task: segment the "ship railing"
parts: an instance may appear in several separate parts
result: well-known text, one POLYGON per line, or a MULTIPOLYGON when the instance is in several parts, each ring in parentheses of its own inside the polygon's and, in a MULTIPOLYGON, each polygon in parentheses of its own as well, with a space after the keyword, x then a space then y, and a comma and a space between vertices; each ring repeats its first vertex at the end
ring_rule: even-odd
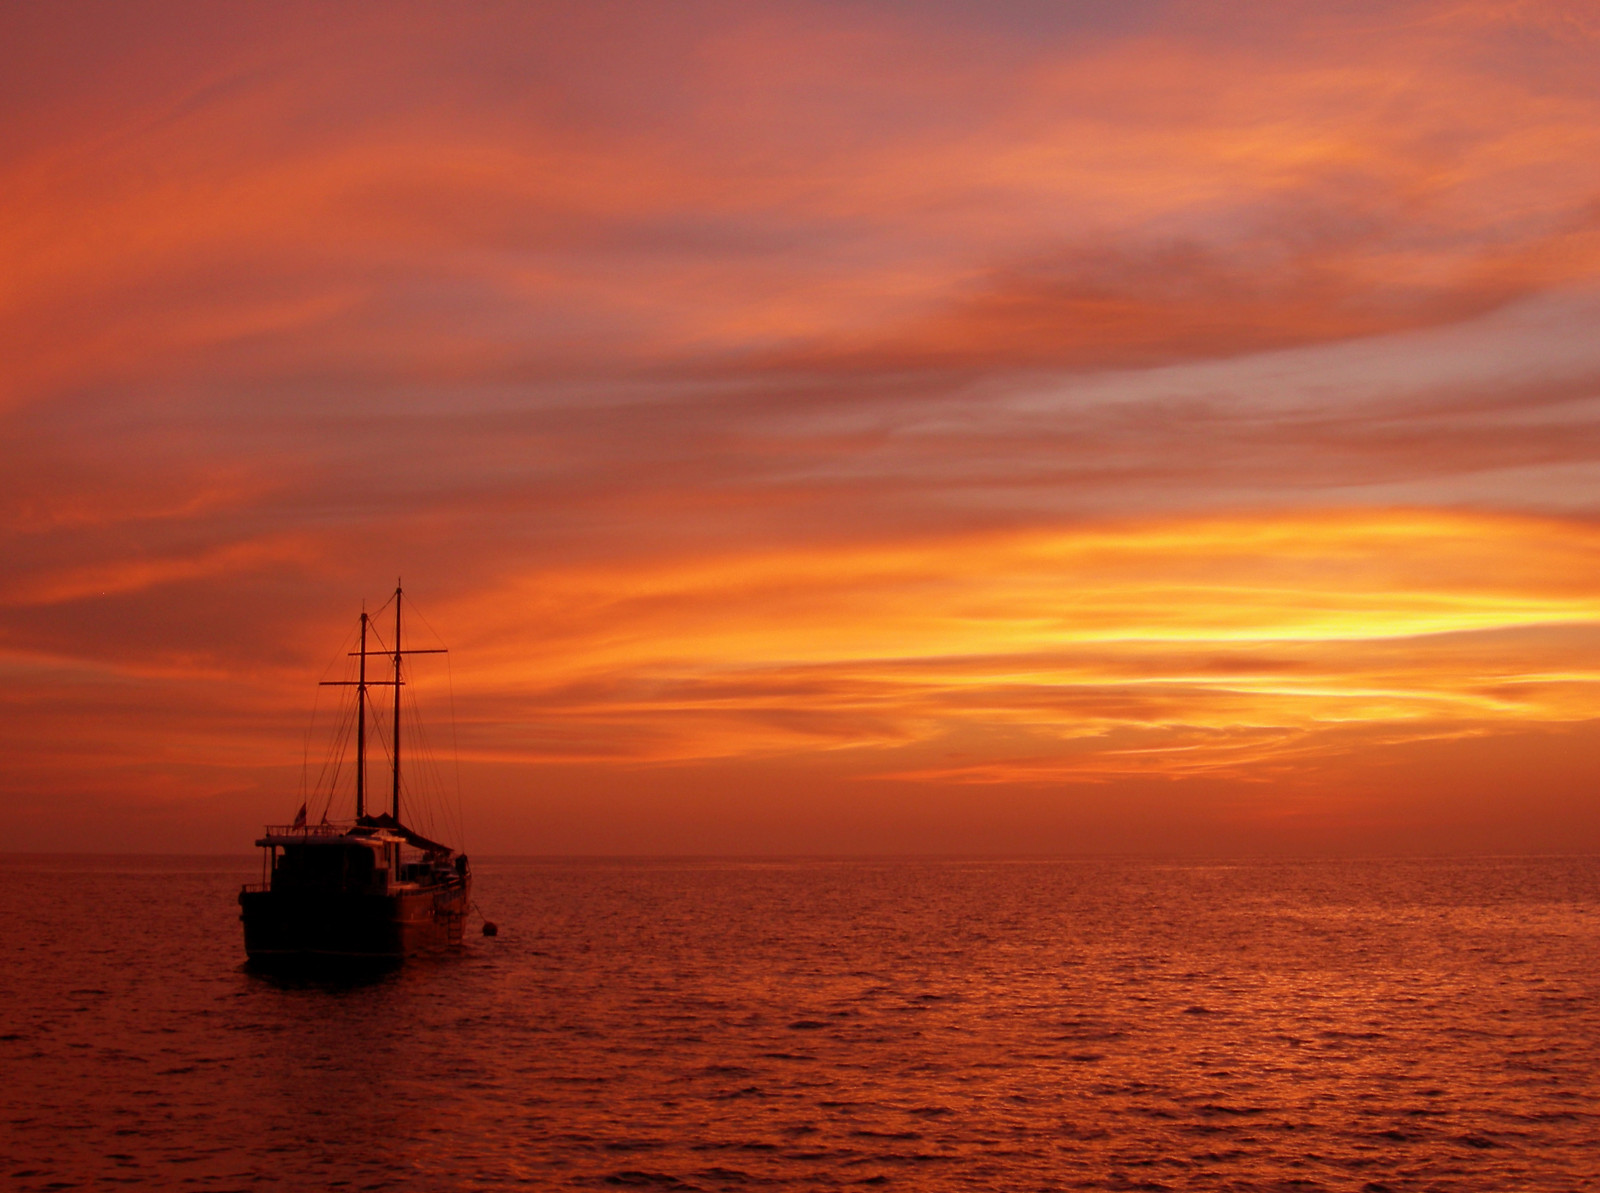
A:
POLYGON ((347 834, 354 826, 354 822, 323 822, 314 824, 266 825, 265 836, 322 837, 341 836, 347 834))
POLYGON ((270 891, 271 887, 271 882, 258 882, 256 883, 245 883, 241 885, 241 891, 245 893, 260 892, 270 891))

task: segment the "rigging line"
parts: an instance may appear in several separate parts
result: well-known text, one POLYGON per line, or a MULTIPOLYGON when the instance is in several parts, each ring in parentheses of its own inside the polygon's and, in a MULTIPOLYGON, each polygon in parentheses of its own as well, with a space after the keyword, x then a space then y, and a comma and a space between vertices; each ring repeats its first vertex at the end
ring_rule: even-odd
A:
POLYGON ((385 702, 374 701, 369 704, 370 725, 373 731, 372 735, 383 752, 383 757, 388 760, 391 756, 390 741, 388 734, 390 714, 385 702))
MULTIPOLYGON (((450 722, 452 733, 452 749, 455 784, 456 839, 461 849, 465 850, 464 814, 462 806, 460 775, 459 740, 453 686, 453 667, 448 649, 445 658, 447 669, 447 687, 449 698, 450 722)), ((440 646, 446 645, 442 637, 418 608, 413 597, 411 608, 414 616, 418 617, 433 636, 440 646)), ((445 795, 442 773, 439 777, 441 798, 445 795)))
POLYGON ((430 787, 438 786, 437 765, 414 688, 407 691, 406 696, 410 713, 414 746, 412 771, 402 777, 402 786, 407 795, 412 797, 413 816, 419 813, 428 836, 438 838, 430 787), (407 780, 414 777, 417 781, 414 788, 407 780))
POLYGON ((450 719, 452 734, 452 751, 454 774, 456 828, 456 840, 460 843, 459 848, 464 851, 466 847, 466 836, 464 826, 464 812, 462 802, 460 771, 459 737, 453 686, 453 668, 448 653, 446 657, 447 671, 447 687, 449 699, 450 719))
POLYGON ((408 691, 404 697, 410 720, 411 743, 410 766, 402 777, 402 788, 407 800, 408 815, 412 823, 423 829, 426 835, 434 836, 430 806, 427 798, 428 776, 428 744, 414 696, 408 691))
POLYGON ((328 784, 326 796, 322 803, 320 819, 326 819, 336 793, 339 779, 349 748, 355 718, 353 707, 343 713, 336 733, 332 771, 328 784))
MULTIPOLYGON (((329 747, 329 752, 324 755, 322 764, 316 784, 312 790, 320 798, 325 784, 331 783, 329 776, 330 768, 334 768, 336 774, 335 759, 338 738, 336 725, 333 740, 329 747)), ((309 816, 309 798, 307 804, 309 816)))
MULTIPOLYGON (((355 717, 354 704, 341 710, 339 719, 334 725, 329 750, 317 782, 316 793, 321 798, 326 785, 327 796, 322 801, 322 816, 326 816, 331 807, 346 753, 355 717)), ((308 818, 311 811, 307 800, 308 818)))
MULTIPOLYGON (((430 837, 439 838, 435 802, 442 802, 445 791, 432 742, 422 715, 417 686, 414 679, 403 696, 410 714, 414 747, 414 764, 401 778, 401 785, 412 809, 413 823, 420 821, 430 837)), ((440 646, 444 645, 441 636, 422 612, 414 598, 407 605, 414 619, 419 620, 440 646)))
POLYGON ((412 597, 408 604, 411 614, 420 619, 424 625, 434 637, 439 646, 446 646, 443 639, 417 606, 416 598, 412 597))
MULTIPOLYGON (((315 787, 311 786, 309 778, 309 748, 311 739, 315 734, 320 705, 320 681, 314 696, 313 705, 304 740, 302 778, 302 804, 310 815, 310 803, 313 793, 320 794, 323 780, 328 771, 328 761, 325 757, 315 787)), ((347 631, 339 649, 325 666, 320 678, 324 682, 343 658, 348 671, 347 651, 357 635, 357 631, 347 631)))
MULTIPOLYGON (((393 765, 392 736, 390 729, 391 718, 387 701, 371 700, 367 709, 370 719, 369 756, 373 755, 372 743, 376 742, 381 753, 381 760, 390 769, 393 765)), ((393 603, 393 593, 377 610, 368 611, 369 657, 393 656, 393 650, 387 646, 378 625, 377 616, 393 603), (370 647, 372 642, 377 643, 377 650, 370 647)), ((386 686, 381 682, 374 686, 386 686)))
POLYGON ((316 722, 317 705, 320 695, 320 687, 318 687, 318 696, 314 699, 313 708, 303 736, 303 753, 301 783, 302 805, 308 805, 309 799, 309 746, 316 722))
POLYGON ((454 831, 449 800, 449 790, 444 780, 444 773, 440 753, 436 750, 430 755, 430 775, 434 790, 433 811, 442 833, 459 842, 459 834, 454 831))
MULTIPOLYGON (((313 705, 306 727, 303 739, 303 757, 301 783, 302 805, 307 807, 309 815, 309 802, 312 791, 309 778, 309 749, 311 740, 315 733, 317 720, 320 709, 320 682, 314 694, 313 705)), ((319 679, 326 680, 356 635, 348 632, 340 650, 327 664, 319 679)), ((317 790, 320 790, 321 774, 319 773, 317 790)))
POLYGON ((459 834, 452 832, 448 794, 438 751, 435 746, 427 718, 421 715, 420 698, 414 690, 410 697, 414 720, 419 729, 423 766, 419 786, 422 791, 421 806, 429 824, 429 835, 439 839, 449 836, 459 842, 459 834))

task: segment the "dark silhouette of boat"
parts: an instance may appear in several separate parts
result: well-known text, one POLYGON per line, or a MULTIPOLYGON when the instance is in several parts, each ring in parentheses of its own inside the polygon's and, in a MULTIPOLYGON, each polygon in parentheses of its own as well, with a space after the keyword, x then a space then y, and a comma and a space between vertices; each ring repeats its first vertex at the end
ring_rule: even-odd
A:
POLYGON ((268 826, 256 845, 263 849, 264 882, 245 885, 239 895, 246 951, 253 966, 282 968, 350 964, 395 964, 410 956, 459 950, 471 901, 471 873, 466 855, 410 829, 401 818, 401 715, 402 659, 407 655, 443 651, 402 649, 401 588, 396 585, 393 649, 368 651, 369 614, 361 613, 358 678, 327 683, 355 688, 355 817, 352 821, 308 823, 305 803, 291 825, 268 826), (369 812, 366 762, 369 689, 392 686, 395 698, 389 731, 391 800, 389 811, 369 812), (368 679, 368 658, 388 660, 391 679, 368 679))

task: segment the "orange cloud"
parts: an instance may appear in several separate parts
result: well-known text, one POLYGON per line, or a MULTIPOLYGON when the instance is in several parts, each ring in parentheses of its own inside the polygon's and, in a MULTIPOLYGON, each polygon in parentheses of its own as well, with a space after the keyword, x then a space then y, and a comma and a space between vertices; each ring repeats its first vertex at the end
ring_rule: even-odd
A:
POLYGON ((1571 643, 1592 637, 1600 616, 1600 591, 1592 583, 1600 533, 1575 522, 1418 511, 1375 511, 1274 518, 1249 517, 956 539, 886 547, 784 552, 617 571, 542 572, 442 616, 480 628, 460 675, 490 704, 516 710, 512 722, 498 721, 496 757, 514 757, 521 737, 531 758, 642 762, 835 750, 864 750, 863 774, 886 765, 878 753, 910 750, 954 734, 997 757, 913 776, 1245 773, 1385 742, 1482 732, 1485 726, 1576 721, 1590 717, 1596 672, 1570 659, 1571 643))
POLYGON ((1352 30, 1328 16, 1223 44, 1194 24, 1118 37, 1091 29, 1020 49, 998 21, 990 37, 883 13, 830 29, 774 5, 729 26, 688 24, 655 50, 626 36, 577 45, 581 55, 654 72, 664 110, 645 116, 605 90, 617 70, 596 70, 554 96, 534 69, 503 93, 433 63, 441 35, 469 63, 593 28, 554 30, 533 13, 502 29, 465 19, 447 34, 414 14, 376 31, 354 14, 343 24, 286 15, 272 42, 207 30, 220 47, 200 70, 125 94, 121 77, 81 84, 105 116, 0 161, 8 217, 0 227, 0 305, 9 328, 5 401, 25 404, 86 385, 364 370, 385 378, 489 378, 553 367, 603 372, 756 357, 787 365, 1090 367, 1217 356, 1460 320, 1541 288, 1595 276, 1594 176, 1580 167, 1600 150, 1596 97, 1583 87, 1543 87, 1538 67, 1485 69, 1478 48, 1485 31, 1526 17, 1546 36, 1584 34, 1528 13, 1455 7, 1352 30), (357 80, 391 86, 384 102, 360 102, 357 80), (684 56, 694 72, 664 71, 657 55, 684 56))
POLYGON ((155 587, 277 565, 306 562, 317 556, 313 545, 302 536, 282 535, 254 541, 243 541, 179 557, 131 559, 108 565, 75 568, 45 577, 0 588, 0 601, 13 608, 66 603, 89 597, 139 592, 155 587))
POLYGON ((1400 1, 1269 11, 1206 3, 819 8, 772 2, 671 11, 629 3, 454 12, 159 5, 84 21, 55 6, 0 13, 0 522, 0 660, 12 724, 26 727, 4 789, 44 809, 43 791, 79 790, 86 808, 116 811, 118 787, 170 794, 282 788, 325 636, 376 578, 404 573, 456 648, 470 759, 504 781, 501 813, 517 809, 534 774, 580 793, 648 787, 703 813, 737 784, 878 793, 887 802, 1093 784, 1132 797, 1163 784, 1322 784, 1320 799, 1397 758, 1433 794, 1545 742, 1573 776, 1593 690, 1595 482, 1600 481, 1597 25, 1580 5, 1400 1), (242 684, 222 705, 184 686, 224 675, 242 684))

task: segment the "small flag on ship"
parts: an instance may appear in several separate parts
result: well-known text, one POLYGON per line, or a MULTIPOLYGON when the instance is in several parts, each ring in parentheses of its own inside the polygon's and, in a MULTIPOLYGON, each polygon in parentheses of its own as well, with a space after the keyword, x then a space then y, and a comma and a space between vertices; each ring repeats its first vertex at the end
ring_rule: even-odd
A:
POLYGON ((307 814, 307 806, 304 802, 296 815, 293 823, 292 828, 298 829, 306 826, 307 814))

